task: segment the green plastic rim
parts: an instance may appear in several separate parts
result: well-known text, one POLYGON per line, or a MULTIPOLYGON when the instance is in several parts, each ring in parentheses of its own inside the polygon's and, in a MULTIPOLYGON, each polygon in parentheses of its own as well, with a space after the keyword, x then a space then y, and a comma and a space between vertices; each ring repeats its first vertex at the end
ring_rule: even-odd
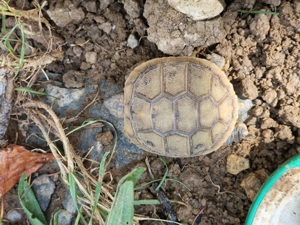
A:
POLYGON ((267 180, 263 185, 259 191, 256 197, 251 206, 246 219, 245 225, 252 225, 253 222, 257 211, 259 207, 269 190, 270 190, 280 177, 281 177, 289 170, 298 167, 300 167, 300 154, 297 154, 280 166, 267 180))

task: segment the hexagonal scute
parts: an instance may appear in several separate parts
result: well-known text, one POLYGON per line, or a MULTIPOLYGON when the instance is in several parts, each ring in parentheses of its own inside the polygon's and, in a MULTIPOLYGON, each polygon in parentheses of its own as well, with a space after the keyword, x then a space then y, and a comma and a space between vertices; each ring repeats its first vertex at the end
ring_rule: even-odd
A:
POLYGON ((139 142, 143 145, 150 151, 157 154, 164 155, 165 153, 165 149, 163 137, 159 135, 154 132, 148 132, 142 133, 144 132, 141 132, 137 133, 137 138, 139 142))
POLYGON ((219 105, 219 114, 220 118, 223 122, 227 123, 233 119, 233 110, 236 110, 234 109, 233 108, 233 104, 231 99, 227 96, 227 98, 222 101, 219 105))
POLYGON ((136 96, 134 96, 132 103, 132 118, 134 119, 131 121, 135 123, 136 130, 141 130, 152 129, 152 128, 151 107, 150 102, 136 96))
POLYGON ((174 96, 185 91, 186 91, 186 85, 187 79, 186 81, 187 73, 187 69, 186 71, 187 64, 170 63, 166 65, 164 65, 163 70, 164 90, 167 93, 174 96))
POLYGON ((161 66, 157 66, 155 67, 151 67, 146 70, 145 71, 137 80, 135 84, 136 92, 137 92, 143 95, 149 99, 153 99, 158 96, 161 92, 162 88, 162 79, 159 67, 161 66))
POLYGON ((210 98, 207 98, 200 101, 199 108, 199 115, 200 127, 204 127, 211 128, 215 120, 217 120, 219 117, 219 111, 217 107, 215 105, 210 98))
POLYGON ((211 95, 215 100, 217 102, 221 101, 226 96, 227 92, 226 88, 223 85, 220 81, 216 76, 213 76, 212 82, 212 86, 211 95))
POLYGON ((199 68, 192 65, 191 64, 189 70, 188 85, 189 91, 197 97, 199 97, 207 95, 210 93, 211 77, 212 76, 210 71, 207 69, 199 68))
POLYGON ((174 130, 175 113, 173 109, 172 101, 164 97, 152 104, 152 117, 153 125, 154 129, 158 132, 165 133, 174 130))
POLYGON ((212 137, 213 143, 216 143, 217 142, 224 137, 224 134, 228 128, 227 126, 219 122, 215 124, 212 129, 212 137))
POLYGON ((192 141, 192 153, 193 155, 197 154, 201 152, 203 152, 203 153, 210 149, 211 149, 212 145, 213 145, 212 140, 211 134, 210 130, 204 131, 198 131, 191 137, 192 141))
POLYGON ((178 131, 182 131, 186 133, 188 133, 196 129, 197 127, 198 115, 197 102, 196 102, 188 96, 186 94, 185 96, 177 100, 175 108, 176 112, 176 127, 178 131))
POLYGON ((178 156, 183 157, 189 157, 190 155, 190 153, 189 138, 180 135, 174 134, 166 137, 166 147, 167 155, 169 155, 174 157, 178 156))

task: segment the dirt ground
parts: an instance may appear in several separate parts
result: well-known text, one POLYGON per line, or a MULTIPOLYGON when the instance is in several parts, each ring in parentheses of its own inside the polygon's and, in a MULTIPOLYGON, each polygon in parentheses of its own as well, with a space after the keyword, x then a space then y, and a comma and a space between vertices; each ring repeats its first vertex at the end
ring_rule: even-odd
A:
MULTIPOLYGON (((199 224, 203 225, 220 224, 243 224, 252 201, 258 189, 267 177, 280 165, 300 151, 300 1, 279 1, 232 0, 226 1, 227 7, 217 20, 223 31, 217 32, 222 38, 216 37, 212 43, 194 44, 188 43, 179 51, 175 48, 168 50, 175 55, 196 55, 200 58, 209 53, 217 53, 229 60, 230 66, 226 72, 234 87, 239 98, 253 100, 253 106, 245 122, 251 135, 251 139, 225 147, 209 155, 191 158, 165 158, 169 169, 168 177, 177 179, 187 185, 190 191, 177 182, 167 181, 163 188, 169 199, 185 203, 185 205, 177 204, 173 205, 179 221, 192 224, 199 211, 205 208, 199 224), (279 15, 239 13, 241 9, 254 10, 277 11, 279 15)), ((166 4, 167 0, 130 0, 125 5, 123 1, 112 0, 90 1, 72 0, 54 0, 44 8, 46 18, 50 21, 55 34, 62 42, 62 48, 65 54, 63 60, 57 61, 46 67, 45 71, 62 75, 54 78, 68 88, 89 87, 104 80, 111 85, 124 86, 125 76, 135 64, 154 58, 171 55, 163 53, 153 41, 158 41, 161 34, 148 26, 157 23, 159 8, 166 4), (53 11, 68 7, 71 11, 77 9, 76 16, 66 25, 61 22, 60 26, 51 20, 51 16, 46 14, 47 10, 53 11), (130 35, 137 47, 131 48, 128 39, 130 35), (75 75, 68 75, 67 71, 76 71, 75 75), (146 38, 151 32, 151 38, 146 38)), ((146 154, 140 159, 119 169, 111 168, 115 183, 135 166, 145 166, 145 157, 147 156, 156 179, 163 177, 165 169, 163 164, 156 155, 146 154)), ((66 190, 57 178, 55 192, 46 214, 48 218, 60 205, 66 190)), ((140 206, 135 208, 136 213, 154 218, 166 219, 164 209, 160 206, 140 206)), ((19 207, 15 189, 7 195, 6 211, 19 207)), ((135 199, 152 199, 157 197, 147 188, 136 192, 135 199)), ((13 121, 7 136, 10 142, 14 142, 18 124, 13 121)), ((32 8, 31 1, 18 0, 15 4, 19 8, 28 9, 32 8)), ((55 166, 51 164, 40 169, 39 174, 56 172, 55 166)), ((26 143, 27 137, 18 132, 18 144, 33 147, 26 143)), ((89 114, 82 113, 75 125, 79 124, 86 119, 91 118, 89 114)), ((100 91, 96 101, 102 102, 105 94, 100 91)), ((139 224, 164 224, 158 222, 144 221, 139 224)), ((86 104, 92 100, 95 96, 90 94, 85 100, 86 104)), ((152 180, 146 173, 140 182, 152 180)), ((75 147, 80 144, 74 136, 71 140, 75 147)), ((109 145, 109 141, 103 134, 105 145, 109 145)))

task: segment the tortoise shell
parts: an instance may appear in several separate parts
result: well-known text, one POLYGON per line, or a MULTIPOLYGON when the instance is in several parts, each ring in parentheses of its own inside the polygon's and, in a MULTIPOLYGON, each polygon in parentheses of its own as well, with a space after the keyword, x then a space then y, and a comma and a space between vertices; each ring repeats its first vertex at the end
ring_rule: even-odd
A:
POLYGON ((232 85, 223 71, 214 64, 206 60, 192 57, 168 57, 153 59, 143 63, 132 70, 125 83, 124 94, 124 131, 126 136, 137 146, 147 151, 157 154, 170 157, 191 157, 210 153, 221 147, 226 141, 231 134, 235 126, 238 116, 238 100, 232 85))

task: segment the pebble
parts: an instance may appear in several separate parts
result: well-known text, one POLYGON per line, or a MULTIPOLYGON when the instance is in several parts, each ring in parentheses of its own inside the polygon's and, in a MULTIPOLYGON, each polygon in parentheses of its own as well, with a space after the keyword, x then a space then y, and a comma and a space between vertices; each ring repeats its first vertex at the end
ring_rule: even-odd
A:
POLYGON ((112 26, 110 22, 105 22, 99 25, 97 26, 106 33, 109 34, 111 32, 112 28, 112 26))
POLYGON ((273 107, 275 107, 276 106, 278 102, 277 93, 275 90, 270 88, 271 89, 266 90, 263 95, 262 97, 264 101, 273 107))
POLYGON ((300 128, 300 109, 299 107, 295 107, 290 105, 283 105, 279 110, 279 115, 286 123, 290 123, 296 127, 300 128))
POLYGON ((141 13, 141 9, 138 4, 137 1, 133 0, 125 0, 124 3, 124 8, 127 14, 130 15, 131 18, 137 18, 139 17, 141 13))
POLYGON ((133 34, 130 34, 127 41, 127 46, 133 49, 137 47, 139 44, 138 40, 136 38, 133 34))
POLYGON ((270 25, 269 20, 267 15, 263 14, 258 14, 250 21, 250 25, 249 27, 251 32, 256 38, 258 42, 263 41, 266 37, 270 29, 270 25))
POLYGON ((186 15, 194 20, 203 20, 215 17, 219 15, 224 9, 226 3, 222 0, 199 1, 195 1, 177 0, 168 0, 169 5, 175 9, 176 10, 186 15))
POLYGON ((274 120, 271 118, 265 118, 267 119, 263 119, 261 123, 261 129, 265 129, 277 127, 278 125, 278 123, 274 120))
POLYGON ((85 59, 87 63, 94 64, 97 62, 97 53, 95 52, 89 51, 85 53, 85 59))
POLYGON ((56 8, 50 9, 46 11, 51 20, 53 20, 56 25, 60 27, 65 27, 69 24, 71 23, 78 24, 85 18, 85 14, 83 10, 80 8, 79 7, 77 8, 72 4, 71 4, 67 6, 69 7, 56 8))
POLYGON ((258 91, 256 86, 250 78, 246 78, 241 81, 241 90, 242 88, 241 92, 242 96, 246 98, 247 99, 248 99, 252 100, 257 98, 258 96, 258 91))
POLYGON ((71 215, 68 211, 64 210, 60 210, 58 213, 58 224, 69 225, 73 224, 72 223, 72 217, 73 219, 72 213, 71 215))
POLYGON ((260 170, 250 173, 243 179, 240 185, 245 191, 248 198, 252 201, 253 201, 260 188, 265 181, 269 176, 269 175, 265 169, 260 169, 260 170))
POLYGON ((42 210, 45 211, 46 211, 50 202, 52 194, 54 193, 55 188, 55 184, 52 179, 48 176, 46 176, 42 175, 34 179, 32 187, 38 201, 42 210))
POLYGON ((270 142, 274 141, 274 133, 271 129, 267 129, 262 131, 262 135, 264 139, 264 142, 267 143, 272 143, 270 142))
POLYGON ((11 210, 7 213, 6 219, 10 221, 11 222, 15 223, 20 222, 23 218, 23 213, 22 213, 15 209, 11 210))
POLYGON ((76 212, 76 207, 70 194, 71 193, 68 193, 65 198, 65 199, 62 203, 63 206, 67 212, 71 214, 75 214, 76 212))
POLYGON ((243 157, 233 154, 232 154, 227 157, 227 162, 226 166, 227 172, 232 173, 230 174, 236 175, 242 171, 248 169, 250 166, 249 159, 247 159, 243 157))

